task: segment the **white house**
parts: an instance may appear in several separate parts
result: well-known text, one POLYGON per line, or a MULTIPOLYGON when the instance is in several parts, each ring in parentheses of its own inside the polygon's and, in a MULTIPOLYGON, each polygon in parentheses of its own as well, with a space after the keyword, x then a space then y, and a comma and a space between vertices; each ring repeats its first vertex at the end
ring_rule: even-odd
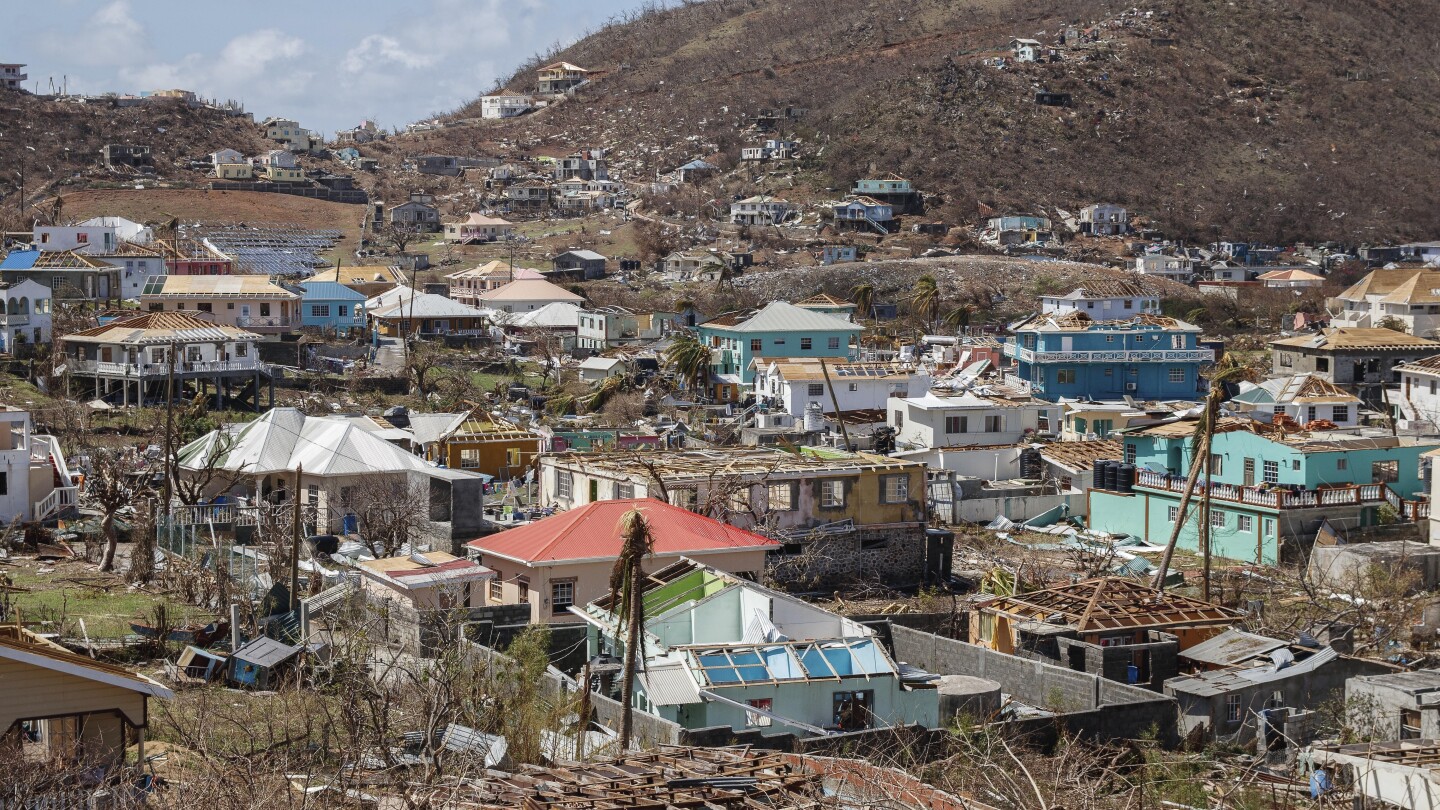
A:
POLYGON ((1083 312, 1095 320, 1124 320, 1142 313, 1160 314, 1159 296, 1146 290, 1142 285, 1132 281, 1097 277, 1091 279, 1063 294, 1041 296, 1042 314, 1062 314, 1070 312, 1083 312))
POLYGON ((1394 369, 1400 376, 1400 387, 1398 392, 1392 391, 1389 396, 1392 404, 1397 407, 1403 419, 1398 424, 1406 429, 1440 433, 1440 355, 1417 361, 1398 366, 1394 369))
POLYGON ((47 343, 51 340, 52 311, 51 290, 32 279, 27 279, 14 283, 0 282, 0 352, 14 352, 16 346, 27 344, 34 345, 47 343))
POLYGON ((75 507, 78 490, 75 486, 57 438, 34 433, 30 415, 27 411, 0 404, 0 518, 7 526, 16 520, 27 522, 43 520, 75 507))
POLYGON ((1193 260, 1187 256, 1174 256, 1155 253, 1138 256, 1135 261, 1134 271, 1145 275, 1166 278, 1183 283, 1187 281, 1193 273, 1193 260))
POLYGON ((639 314, 621 307, 612 306, 580 311, 578 315, 577 348, 599 350, 628 344, 641 343, 659 339, 673 329, 678 316, 673 313, 658 312, 639 314))
POLYGON ((1408 334, 1428 338, 1440 335, 1440 270, 1420 267, 1379 268, 1327 302, 1332 327, 1376 327, 1389 317, 1403 323, 1408 334))
POLYGON ((114 250, 120 241, 114 227, 69 225, 70 226, 41 226, 34 228, 33 239, 34 247, 43 252, 74 250, 83 253, 114 250))
POLYGON ((811 403, 818 403, 824 413, 835 413, 837 400, 841 412, 865 410, 888 411, 892 397, 922 396, 930 387, 930 378, 927 373, 904 364, 877 362, 854 362, 841 358, 828 358, 823 369, 819 357, 775 358, 760 357, 753 361, 755 371, 754 388, 756 400, 801 420, 811 403), (828 370, 829 384, 825 381, 828 370))
POLYGON ((445 240, 449 242, 491 242, 508 238, 513 232, 513 224, 501 218, 494 218, 471 212, 464 220, 447 222, 443 225, 445 240))
POLYGON ((1123 206, 1107 203, 1099 203, 1083 207, 1080 212, 1080 229, 1082 233, 1097 236, 1106 236, 1123 235, 1129 231, 1128 212, 1123 206))
POLYGON ((518 94, 501 93, 484 96, 481 99, 481 117, 487 119, 498 119, 514 117, 524 114, 534 108, 534 101, 530 96, 518 94))
POLYGON ((780 225, 794 208, 787 201, 764 195, 751 197, 732 203, 730 211, 732 224, 755 225, 780 225))
POLYGON ((264 167, 281 168, 287 168, 292 169, 297 168, 297 162, 294 154, 286 150, 269 150, 256 159, 257 164, 264 167))
POLYGON ((579 379, 583 382, 594 384, 599 383, 610 377, 621 376, 626 372, 625 361, 619 358, 612 358, 595 356, 582 361, 578 369, 579 379))
POLYGON ((149 244, 154 238, 152 227, 118 216, 98 216, 83 221, 78 224, 83 227, 106 227, 114 229, 117 237, 121 241, 142 244, 149 244))
POLYGON ((1328 420, 1340 427, 1354 427, 1359 425, 1359 412, 1364 403, 1360 398, 1322 377, 1311 374, 1299 374, 1271 379, 1260 383, 1240 382, 1240 392, 1227 403, 1231 409, 1265 423, 1272 422, 1276 414, 1283 414, 1302 426, 1318 420, 1328 420))
POLYGON ((218 166, 224 164, 238 164, 244 162, 245 159, 243 154, 237 150, 230 148, 224 148, 210 154, 211 161, 213 165, 218 166))
POLYGON ((1325 277, 1297 268, 1270 271, 1260 275, 1257 279, 1269 288, 1307 288, 1323 286, 1325 282, 1325 277))
POLYGON ((584 299, 580 296, 543 279, 522 279, 507 283, 495 289, 480 293, 477 297, 480 306, 506 312, 521 313, 538 309, 548 304, 558 302, 573 304, 578 306, 584 303, 584 299))
POLYGON ((1034 62, 1039 61, 1043 54, 1043 45, 1038 41, 1033 39, 1015 38, 1010 43, 1016 61, 1023 62, 1034 62))
POLYGON ((909 449, 1009 444, 1021 441, 1029 434, 1054 432, 1060 423, 1060 407, 1052 403, 1034 399, 983 395, 968 391, 955 396, 940 396, 933 393, 891 402, 889 424, 895 429, 898 447, 909 449))

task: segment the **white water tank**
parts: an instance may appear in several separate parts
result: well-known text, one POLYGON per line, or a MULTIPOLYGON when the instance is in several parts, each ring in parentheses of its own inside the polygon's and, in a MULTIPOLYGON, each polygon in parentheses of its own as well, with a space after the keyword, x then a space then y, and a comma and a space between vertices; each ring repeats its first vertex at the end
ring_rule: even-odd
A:
POLYGON ((820 403, 811 401, 805 408, 804 421, 804 429, 808 432, 818 432, 824 429, 823 409, 820 403))

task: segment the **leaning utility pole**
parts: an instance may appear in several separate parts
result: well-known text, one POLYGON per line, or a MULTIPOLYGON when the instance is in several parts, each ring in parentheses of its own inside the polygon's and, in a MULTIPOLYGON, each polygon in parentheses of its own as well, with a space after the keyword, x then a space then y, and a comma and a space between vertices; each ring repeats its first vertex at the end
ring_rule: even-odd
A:
MULTIPOLYGON (((169 345, 167 353, 166 413, 164 458, 165 472, 163 509, 168 513, 171 507, 173 488, 173 478, 177 464, 173 457, 174 447, 173 409, 176 342, 172 341, 169 345)), ((140 399, 143 406, 143 386, 140 399)), ((258 401, 258 389, 256 395, 258 401)))
POLYGON ((290 564, 290 608, 293 612, 299 609, 298 589, 302 510, 301 492, 303 469, 303 465, 297 465, 294 481, 293 504, 292 549, 290 564))

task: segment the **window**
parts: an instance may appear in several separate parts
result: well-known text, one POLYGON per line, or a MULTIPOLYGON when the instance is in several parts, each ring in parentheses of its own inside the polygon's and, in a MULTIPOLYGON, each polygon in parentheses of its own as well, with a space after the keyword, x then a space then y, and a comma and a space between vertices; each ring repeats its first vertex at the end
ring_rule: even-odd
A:
POLYGON ((489 583, 489 597, 491 601, 500 602, 503 600, 503 582, 498 579, 491 579, 489 583))
POLYGON ((55 291, 59 291, 64 283, 64 276, 52 276, 50 288, 55 291))
POLYGON ((1212 511, 1210 518, 1210 524, 1212 528, 1225 528, 1227 523, 1227 517, 1224 511, 1212 511))
POLYGON ((521 462, 521 450, 518 448, 506 448, 506 465, 512 467, 520 466, 521 462))
POLYGON ((317 304, 310 307, 312 317, 329 317, 330 309, 329 305, 319 305, 317 304))
POLYGON ((1124 450, 1124 461, 1128 464, 1135 464, 1137 456, 1137 450, 1136 446, 1130 443, 1126 443, 1124 450))
MULTIPOLYGON (((1330 360, 1327 358, 1316 358, 1315 363, 1316 371, 1321 372, 1328 372, 1330 369, 1330 360)), ((1282 365, 1288 365, 1288 363, 1283 362, 1283 355, 1282 357, 1282 365)))
POLYGON ((854 382, 849 382, 847 391, 852 392, 858 392, 858 383, 854 382))
POLYGON ((800 339, 800 349, 803 351, 810 351, 813 347, 813 338, 805 337, 800 339))
POLYGON ((964 416, 947 416, 945 419, 945 433, 950 434, 966 433, 968 429, 968 417, 964 416))
POLYGON ((1125 299, 1123 304, 1125 309, 1133 309, 1133 301, 1130 299, 1125 299))
POLYGON ((1211 454, 1210 461, 1211 474, 1217 476, 1223 475, 1223 456, 1220 454, 1211 454))
MULTIPOLYGON (((767 715, 754 712, 746 711, 745 727, 769 727, 772 723, 772 719, 767 715)), ((747 701, 747 705, 765 712, 770 712, 773 708, 773 698, 761 698, 747 701)))
POLYGON ((808 396, 824 396, 824 384, 812 383, 807 385, 807 392, 808 396))
POLYGON ((821 508, 839 508, 845 506, 845 491, 844 482, 839 480, 829 480, 820 482, 821 491, 820 504, 821 508))
POLYGON ((1252 532, 1254 529, 1254 519, 1252 515, 1237 515, 1237 530, 1241 532, 1252 532))
POLYGON ((1114 334, 1106 334, 1105 339, 1107 343, 1113 343, 1115 338, 1114 334))
POLYGON ((1348 459, 1344 457, 1341 457, 1336 460, 1336 469, 1339 471, 1343 471, 1348 470, 1348 459))
POLYGON ((557 472, 556 477, 556 491, 557 497, 564 498, 570 498, 572 494, 572 489, 573 481, 571 472, 557 472))
POLYGON ((829 337, 827 340, 827 348, 833 350, 837 350, 841 348, 840 343, 840 337, 829 337))
POLYGON ((1057 369, 1057 384, 1072 384, 1076 382, 1076 370, 1067 368, 1057 369))
POLYGON ((627 482, 617 482, 614 488, 615 498, 620 500, 631 499, 635 498, 635 490, 633 482, 625 481, 627 482))
POLYGON ((696 510, 698 502, 698 494, 696 489, 678 489, 671 492, 672 505, 692 511, 696 510))
POLYGON ((1341 405, 1332 406, 1332 414, 1331 421, 1335 422, 1338 424, 1348 421, 1349 411, 1349 407, 1341 405))
POLYGON ((909 476, 905 474, 881 476, 881 503, 894 504, 904 503, 908 501, 908 494, 909 476))
POLYGON ((1386 461, 1378 461, 1372 463, 1372 481, 1375 483, 1390 483, 1398 481, 1398 461, 1394 460, 1388 460, 1386 461))
POLYGON ((553 582, 552 587, 551 606, 553 614, 562 614, 567 612, 567 608, 573 603, 574 595, 574 582, 553 582))
POLYGON ((1169 506, 1167 509, 1167 521, 1173 524, 1178 520, 1179 510, 1179 506, 1169 506))
POLYGON ((204 302, 200 303, 197 303, 197 311, 209 313, 213 311, 213 307, 212 303, 208 302, 204 302))
POLYGON ((898 430, 904 427, 904 415, 902 411, 895 411, 893 414, 894 427, 898 430))
POLYGON ((197 346, 186 346, 186 361, 192 363, 203 361, 201 347, 197 346))
POLYGON ((8 472, 0 472, 0 495, 8 495, 8 472))
POLYGON ((1432 396, 1437 394, 1437 381, 1433 379, 1429 381, 1429 392, 1432 396))
POLYGON ((873 702, 873 689, 835 692, 832 699, 832 725, 846 731, 870 728, 873 702))
POLYGON ((772 341, 774 346, 785 346, 787 341, 783 338, 777 338, 772 341))
POLYGON ((241 341, 234 344, 234 353, 236 357, 244 357, 248 356, 248 351, 249 343, 241 341))
POLYGON ((1237 694, 1226 695, 1226 720, 1230 723, 1238 723, 1241 718, 1241 696, 1237 694))
POLYGON ((516 582, 518 589, 518 604, 529 604, 529 583, 528 578, 520 577, 516 582))
POLYGON ((349 317, 349 309, 348 305, 337 305, 337 316, 343 318, 349 317))
POLYGON ((1262 461, 1262 473, 1263 481, 1267 483, 1274 484, 1278 483, 1278 474, 1279 464, 1275 461, 1262 461))
POLYGON ((1274 405, 1271 411, 1275 414, 1284 415, 1286 409, 1284 405, 1274 405))
POLYGON ((792 511, 795 507, 795 492, 793 483, 768 484, 767 489, 767 503, 770 511, 792 511))
POLYGON ((479 448, 463 448, 460 452, 460 465, 461 469, 478 469, 480 466, 480 452, 479 448))
POLYGON ((1172 383, 1184 383, 1186 376, 1186 370, 1182 367, 1172 367, 1168 369, 1168 380, 1172 383))
POLYGON ((1307 422, 1315 421, 1317 418, 1317 406, 1307 406, 1307 414, 1306 418, 1307 422))
POLYGON ((259 304, 259 315, 262 317, 270 317, 270 302, 263 302, 259 304))
POLYGON ((1005 431, 1005 417, 1002 415, 989 415, 985 417, 984 430, 988 433, 998 433, 1005 431))

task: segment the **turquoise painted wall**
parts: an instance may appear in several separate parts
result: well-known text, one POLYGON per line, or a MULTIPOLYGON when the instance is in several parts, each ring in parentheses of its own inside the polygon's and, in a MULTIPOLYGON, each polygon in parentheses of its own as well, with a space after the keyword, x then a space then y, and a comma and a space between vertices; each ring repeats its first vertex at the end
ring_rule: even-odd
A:
POLYGON ((708 347, 722 349, 722 354, 712 367, 716 374, 739 374, 743 383, 750 385, 754 382, 754 373, 750 366, 755 357, 783 358, 804 357, 850 358, 850 341, 862 331, 858 326, 852 329, 827 331, 747 332, 736 332, 727 328, 701 325, 696 328, 702 343, 708 347), (752 348, 753 342, 759 340, 759 351, 752 348), (718 339, 719 346, 712 346, 712 339, 718 339), (804 346, 808 339, 809 347, 804 346))
MULTIPOLYGON (((1097 490, 1090 490, 1090 527, 1100 531, 1131 534, 1155 545, 1163 545, 1168 542, 1173 526, 1169 511, 1172 506, 1178 510, 1180 495, 1140 493, 1123 494, 1097 490)), ((1276 511, 1217 502, 1212 508, 1213 513, 1223 516, 1222 525, 1212 525, 1211 548, 1213 556, 1269 564, 1278 562, 1279 538, 1285 527, 1276 511), (1242 528, 1242 517, 1248 518, 1248 527, 1242 528)), ((1177 548, 1199 553, 1199 503, 1195 500, 1177 541, 1177 548)))

